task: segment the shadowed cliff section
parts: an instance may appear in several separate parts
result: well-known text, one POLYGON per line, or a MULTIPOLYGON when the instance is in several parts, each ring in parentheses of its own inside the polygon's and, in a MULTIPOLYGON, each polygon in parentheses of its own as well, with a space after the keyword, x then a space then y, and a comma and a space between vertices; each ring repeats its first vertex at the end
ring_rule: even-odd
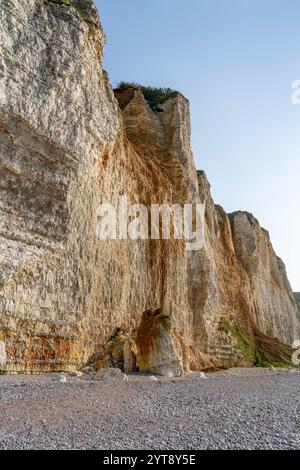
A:
POLYGON ((90 362, 100 367, 119 367, 127 371, 145 371, 174 375, 190 369, 208 369, 262 363, 287 361, 290 350, 281 343, 291 344, 299 335, 298 309, 289 284, 283 263, 275 254, 268 235, 251 214, 240 212, 228 215, 212 200, 209 184, 203 172, 196 172, 192 152, 189 101, 179 93, 171 92, 152 107, 139 87, 124 87, 113 92, 108 76, 101 67, 105 40, 93 2, 89 0, 54 1, 32 0, 25 2, 9 0, 1 4, 0 33, 4 43, 0 74, 0 367, 4 371, 44 371, 77 369, 90 362), (205 203, 205 244, 201 250, 188 253, 184 240, 99 240, 96 233, 98 206, 105 201, 118 206, 120 196, 128 196, 128 204, 143 203, 149 210, 152 203, 205 203))

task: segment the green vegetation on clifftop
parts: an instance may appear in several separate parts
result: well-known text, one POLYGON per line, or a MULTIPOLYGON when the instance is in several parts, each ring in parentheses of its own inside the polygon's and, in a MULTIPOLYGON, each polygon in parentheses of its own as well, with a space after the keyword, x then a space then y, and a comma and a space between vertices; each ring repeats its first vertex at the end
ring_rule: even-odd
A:
POLYGON ((178 92, 170 88, 146 87, 136 83, 132 82, 120 82, 117 89, 122 89, 130 87, 140 90, 143 94, 145 99, 153 111, 158 112, 163 111, 159 106, 169 99, 176 95, 178 92))

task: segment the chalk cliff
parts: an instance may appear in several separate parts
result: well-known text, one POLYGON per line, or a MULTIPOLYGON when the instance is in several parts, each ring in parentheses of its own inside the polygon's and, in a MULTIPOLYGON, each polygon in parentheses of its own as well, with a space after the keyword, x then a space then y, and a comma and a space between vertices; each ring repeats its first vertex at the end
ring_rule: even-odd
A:
POLYGON ((0 369, 8 371, 46 371, 78 368, 91 361, 98 367, 114 366, 127 370, 146 370, 179 375, 183 370, 253 364, 259 362, 287 362, 291 356, 289 346, 299 335, 299 314, 282 261, 275 254, 268 235, 251 214, 240 212, 227 215, 211 198, 209 184, 203 172, 196 172, 191 149, 189 103, 179 92, 161 104, 159 111, 153 111, 140 91, 132 87, 113 91, 102 64, 105 40, 96 9, 91 0, 7 0, 0 5, 0 369), (117 205, 121 196, 127 196, 129 204, 205 203, 205 243, 200 251, 187 251, 185 240, 99 240, 96 232, 98 206, 107 202, 117 205))

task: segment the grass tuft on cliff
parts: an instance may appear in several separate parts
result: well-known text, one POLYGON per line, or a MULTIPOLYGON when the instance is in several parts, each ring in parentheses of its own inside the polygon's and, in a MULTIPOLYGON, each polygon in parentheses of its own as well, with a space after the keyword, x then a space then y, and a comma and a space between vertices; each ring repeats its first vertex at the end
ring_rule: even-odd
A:
POLYGON ((244 359, 250 362, 254 362, 254 344, 253 339, 249 333, 249 332, 245 330, 238 325, 233 325, 228 322, 225 318, 221 318, 219 324, 219 330, 227 334, 232 334, 236 341, 237 349, 242 352, 244 359))
POLYGON ((178 92, 170 88, 143 86, 134 82, 125 82, 123 81, 118 84, 118 89, 124 89, 130 87, 132 87, 142 92, 146 101, 154 112, 161 112, 162 110, 160 107, 160 105, 177 94, 178 92))

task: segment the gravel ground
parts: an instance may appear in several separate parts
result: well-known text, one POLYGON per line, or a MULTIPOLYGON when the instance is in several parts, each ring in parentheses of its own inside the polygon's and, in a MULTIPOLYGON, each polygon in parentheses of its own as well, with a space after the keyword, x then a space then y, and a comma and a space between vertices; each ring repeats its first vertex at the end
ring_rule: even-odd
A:
POLYGON ((283 370, 274 371, 262 369, 235 370, 206 374, 207 380, 201 378, 199 373, 189 374, 180 379, 160 378, 155 382, 146 376, 129 376, 129 381, 116 384, 99 382, 84 376, 79 379, 68 375, 66 383, 61 382, 61 374, 30 376, 20 375, 0 376, 0 449, 146 449, 150 450, 185 449, 300 449, 300 372, 291 373, 283 370))

